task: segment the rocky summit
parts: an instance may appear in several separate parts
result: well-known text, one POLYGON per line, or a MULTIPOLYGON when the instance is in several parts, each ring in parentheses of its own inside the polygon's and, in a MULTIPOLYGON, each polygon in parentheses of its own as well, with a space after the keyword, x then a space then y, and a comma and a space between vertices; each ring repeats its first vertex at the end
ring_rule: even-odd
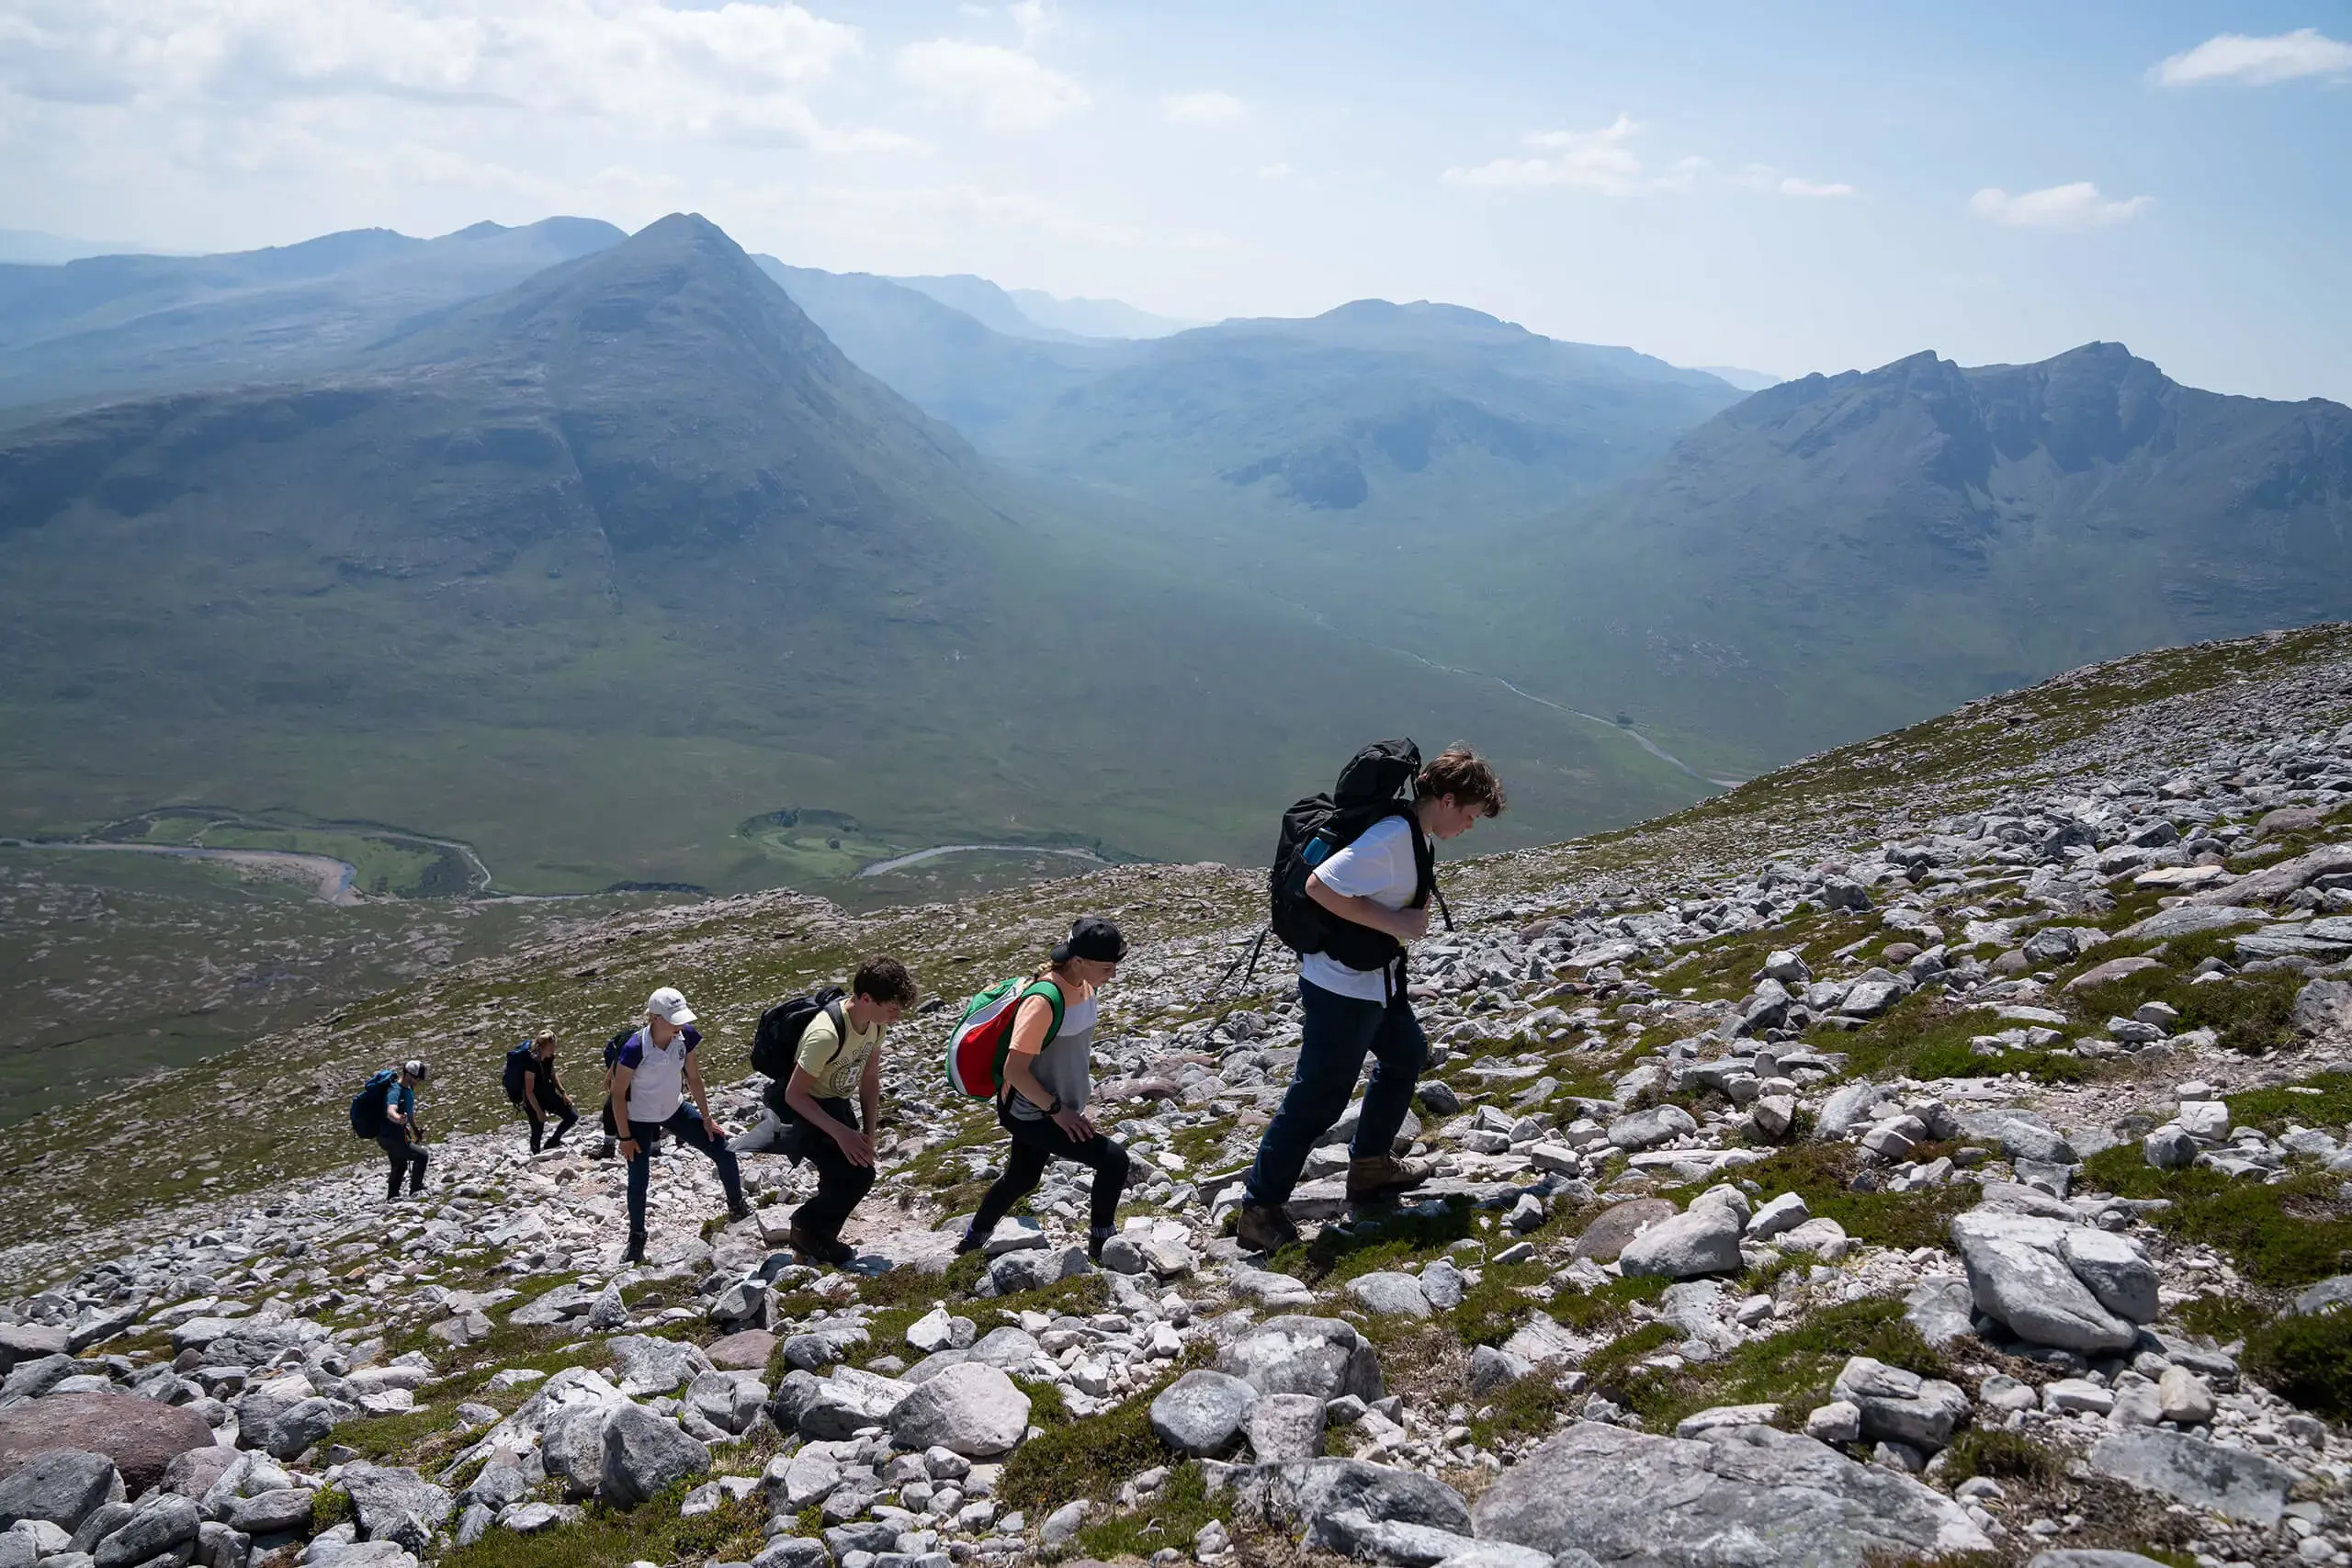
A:
MULTIPOLYGON (((1240 1177, 1295 1065, 1301 1026, 1287 975, 1246 967, 1261 879, 1222 867, 1127 866, 967 904, 854 914, 790 894, 695 903, 567 931, 22 1130, 4 1192, 12 1232, 0 1271, 0 1568, 561 1562, 926 1568, 1093 1558, 1214 1564, 1338 1558, 1410 1568, 1579 1568, 1590 1564, 2326 1564, 2352 1542, 2352 629, 2326 627, 2103 664, 1769 774, 1698 807, 1621 834, 1447 866, 1454 921, 1415 949, 1410 986, 1433 1044, 1405 1143, 1436 1175, 1385 1205, 1346 1200, 1351 1113, 1325 1137, 1293 1207, 1306 1239, 1261 1257, 1229 1235, 1240 1177), (494 1086, 507 1041, 553 1028, 581 1065, 652 984, 678 984, 707 1011, 709 1061, 737 1074, 758 1009, 876 950, 903 955, 934 1004, 890 1036, 878 1187, 851 1221, 852 1265, 820 1271, 782 1248, 810 1170, 747 1155, 752 1216, 729 1224, 709 1163, 690 1153, 654 1160, 650 1263, 625 1266, 621 1168, 570 1145, 534 1156, 494 1086), (1120 1230, 1089 1260, 1083 1169, 1060 1165, 981 1255, 952 1248, 1003 1146, 991 1115, 948 1089, 936 1059, 956 998, 1028 963, 1082 909, 1117 914, 1135 941, 1096 1034, 1100 1119, 1134 1156, 1120 1230), (430 1057, 431 1187, 387 1205, 378 1157, 339 1125, 363 1074, 408 1054, 430 1057), (234 1152, 206 1187, 179 1181, 199 1146, 234 1152)), ((744 1077, 715 1102, 730 1128, 754 1118, 761 1080, 744 1077)))

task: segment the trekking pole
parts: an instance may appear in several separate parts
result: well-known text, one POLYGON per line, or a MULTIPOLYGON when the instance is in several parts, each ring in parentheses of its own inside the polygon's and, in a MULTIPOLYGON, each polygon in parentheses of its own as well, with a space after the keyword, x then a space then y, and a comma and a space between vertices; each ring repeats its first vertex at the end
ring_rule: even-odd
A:
POLYGON ((1255 966, 1267 937, 1272 934, 1272 927, 1270 923, 1261 931, 1246 955, 1237 959, 1211 987, 1208 995, 1215 996, 1247 963, 1248 972, 1244 976, 1244 984, 1254 977, 1255 966))

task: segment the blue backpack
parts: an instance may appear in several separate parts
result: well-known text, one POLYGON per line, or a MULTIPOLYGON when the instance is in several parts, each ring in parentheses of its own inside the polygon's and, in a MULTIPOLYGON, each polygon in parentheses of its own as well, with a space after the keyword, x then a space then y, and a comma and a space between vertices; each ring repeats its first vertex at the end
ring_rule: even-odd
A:
POLYGON ((504 1055, 503 1082, 505 1094, 510 1102, 519 1104, 523 1102, 526 1086, 525 1079, 535 1054, 534 1042, 526 1039, 504 1055))
POLYGON ((355 1136, 373 1141, 385 1126, 385 1111, 387 1092, 398 1077, 398 1068, 384 1068, 372 1075, 350 1103, 350 1121, 355 1136))

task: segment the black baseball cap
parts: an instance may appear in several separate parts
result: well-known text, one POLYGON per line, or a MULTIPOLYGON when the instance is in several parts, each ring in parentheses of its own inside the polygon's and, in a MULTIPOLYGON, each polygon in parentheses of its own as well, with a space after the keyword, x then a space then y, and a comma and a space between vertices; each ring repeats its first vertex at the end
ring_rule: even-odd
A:
POLYGON ((1125 938, 1115 922, 1105 917, 1085 916, 1074 921, 1069 937, 1055 946, 1051 955, 1054 963, 1060 964, 1074 958, 1115 964, 1123 959, 1125 949, 1125 938))

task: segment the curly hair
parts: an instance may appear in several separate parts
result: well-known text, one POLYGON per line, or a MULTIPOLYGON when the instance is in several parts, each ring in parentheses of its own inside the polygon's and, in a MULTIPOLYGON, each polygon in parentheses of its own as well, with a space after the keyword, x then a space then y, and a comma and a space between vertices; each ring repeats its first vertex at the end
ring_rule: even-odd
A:
POLYGON ((1507 795, 1491 765, 1466 746, 1456 742, 1424 766, 1416 780, 1416 798, 1421 800, 1451 795, 1459 806, 1479 805, 1486 818, 1498 817, 1506 808, 1507 795))
POLYGON ((912 1006, 917 998, 917 988, 904 964, 895 957, 876 956, 864 959, 856 969, 851 987, 852 996, 863 996, 877 1002, 912 1006))

